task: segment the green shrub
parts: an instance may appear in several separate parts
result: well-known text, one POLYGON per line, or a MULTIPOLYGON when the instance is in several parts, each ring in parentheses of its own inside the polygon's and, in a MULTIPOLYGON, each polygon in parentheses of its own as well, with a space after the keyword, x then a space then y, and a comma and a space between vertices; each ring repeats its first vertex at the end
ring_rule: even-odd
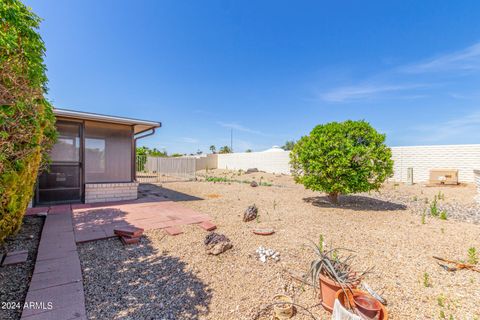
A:
POLYGON ((33 195, 33 190, 39 169, 47 160, 47 154, 55 139, 56 135, 54 124, 55 120, 52 108, 48 101, 44 98, 47 80, 43 60, 45 49, 43 41, 37 31, 41 20, 18 0, 1 0, 0 5, 0 155, 0 244, 8 236, 13 234, 19 230, 25 210, 33 195))
POLYGON ((349 194, 359 192, 364 192, 378 189, 385 180, 393 174, 393 162, 391 158, 391 151, 385 144, 385 135, 379 133, 365 121, 353 121, 349 120, 341 123, 333 122, 316 126, 309 135, 301 138, 295 145, 290 153, 292 169, 292 174, 296 182, 302 184, 308 189, 327 192, 332 202, 336 203, 339 194, 349 194))

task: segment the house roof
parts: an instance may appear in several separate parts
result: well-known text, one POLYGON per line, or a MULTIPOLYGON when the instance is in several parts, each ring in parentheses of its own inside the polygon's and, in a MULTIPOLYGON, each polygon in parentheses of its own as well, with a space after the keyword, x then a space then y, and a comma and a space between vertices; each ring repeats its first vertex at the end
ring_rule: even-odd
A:
POLYGON ((81 120, 85 120, 98 121, 102 122, 120 124, 129 125, 134 127, 134 133, 136 134, 144 132, 148 130, 161 127, 161 122, 159 122, 130 118, 114 116, 87 112, 82 112, 73 110, 54 108, 54 112, 55 116, 64 118, 68 118, 81 120))

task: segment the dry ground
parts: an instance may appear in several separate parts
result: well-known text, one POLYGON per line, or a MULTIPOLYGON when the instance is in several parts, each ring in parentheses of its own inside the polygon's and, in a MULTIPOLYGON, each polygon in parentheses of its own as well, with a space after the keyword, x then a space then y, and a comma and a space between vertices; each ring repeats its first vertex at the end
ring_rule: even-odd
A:
MULTIPOLYGON (((245 183, 216 183, 203 181, 168 183, 162 187, 198 197, 204 200, 182 202, 182 204, 210 215, 218 226, 218 232, 226 234, 233 242, 234 248, 219 256, 209 256, 205 254, 203 242, 206 232, 195 226, 183 227, 184 233, 176 237, 165 236, 162 231, 147 232, 141 250, 124 249, 116 239, 81 245, 80 253, 84 271, 88 313, 90 319, 115 318, 143 318, 147 315, 168 319, 250 319, 278 293, 286 292, 294 297, 296 302, 308 308, 319 319, 329 319, 329 315, 320 307, 311 287, 291 279, 289 272, 300 273, 307 270, 313 254, 308 244, 310 240, 317 241, 322 234, 328 246, 353 249, 356 253, 356 267, 360 270, 373 266, 376 270, 365 279, 368 284, 382 293, 387 300, 391 319, 440 319, 443 315, 448 319, 480 319, 480 273, 469 271, 447 272, 438 266, 432 255, 453 259, 466 260, 468 247, 480 248, 480 225, 450 219, 446 221, 427 216, 425 225, 421 221, 421 211, 428 206, 424 199, 431 199, 441 191, 446 197, 438 203, 453 203, 456 207, 467 206, 474 209, 473 198, 475 191, 472 186, 433 188, 387 184, 380 195, 376 193, 342 198, 343 204, 337 207, 332 206, 324 201, 323 195, 306 190, 300 185, 295 185, 290 176, 277 176, 265 173, 243 174, 214 171, 208 175, 224 176, 230 179, 266 181, 274 185, 254 188, 245 183), (262 263, 255 258, 255 250, 260 246, 276 249, 281 255, 281 261, 262 263), (254 203, 259 207, 260 221, 242 222, 244 208, 254 203), (119 298, 114 289, 109 290, 115 281, 129 285, 133 292, 128 299, 119 298), (271 236, 254 236, 251 230, 256 227, 273 227, 277 232, 271 236), (161 295, 162 287, 172 291, 171 286, 182 288, 170 298, 161 295), (157 277, 166 277, 165 264, 172 270, 172 276, 162 284, 155 283, 157 277), (115 299, 117 306, 105 315, 105 306, 115 299), (111 256, 101 263, 94 262, 106 254, 111 256), (128 262, 128 267, 110 267, 124 263, 125 258, 128 262), (153 293, 139 293, 149 286, 153 293), (128 278, 117 276, 123 272, 129 273, 128 278), (142 316, 134 311, 140 304, 142 316), (184 285, 184 281, 193 284, 191 289, 184 285), (128 272, 128 268, 139 272, 128 272)), ((306 314, 299 311, 297 319, 307 319, 306 314)))
POLYGON ((0 267, 0 320, 11 320, 20 319, 21 313, 28 289, 31 278, 34 268, 37 251, 44 221, 43 217, 25 216, 23 219, 23 224, 18 234, 7 238, 4 244, 0 248, 0 257, 8 252, 22 250, 28 250, 28 258, 26 263, 4 266, 0 267))

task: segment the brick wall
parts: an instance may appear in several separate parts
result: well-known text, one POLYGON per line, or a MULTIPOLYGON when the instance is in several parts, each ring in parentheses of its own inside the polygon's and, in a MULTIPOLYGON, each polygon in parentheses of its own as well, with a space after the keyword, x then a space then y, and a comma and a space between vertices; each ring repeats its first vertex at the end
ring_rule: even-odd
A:
MULTIPOLYGON (((473 170, 480 169, 480 144, 474 145, 448 145, 424 146, 392 147, 392 154, 394 162, 394 175, 391 180, 401 182, 406 182, 407 178, 407 171, 409 167, 413 167, 414 182, 424 182, 428 181, 430 169, 441 168, 459 169, 459 180, 462 182, 474 182, 474 177, 473 170)), ((229 169, 233 170, 253 168, 268 172, 290 174, 289 157, 289 152, 285 151, 283 152, 260 152, 244 153, 222 154, 217 154, 217 167, 220 169, 229 169)))
POLYGON ((118 201, 127 200, 132 200, 137 199, 138 195, 138 182, 132 182, 130 183, 109 183, 87 184, 85 186, 85 203, 106 202, 118 201))
POLYGON ((261 171, 276 173, 290 174, 290 167, 289 162, 290 160, 288 151, 278 151, 276 152, 262 152, 240 153, 218 154, 217 165, 219 169, 246 170, 250 168, 256 168, 261 171))
POLYGON ((392 180, 402 182, 406 182, 407 178, 407 171, 409 167, 413 167, 413 172, 414 182, 423 182, 428 181, 430 169, 440 168, 459 169, 459 181, 464 182, 474 182, 474 175, 473 171, 480 168, 480 144, 476 145, 452 145, 422 146, 392 147, 392 152, 394 163, 394 176, 392 180))

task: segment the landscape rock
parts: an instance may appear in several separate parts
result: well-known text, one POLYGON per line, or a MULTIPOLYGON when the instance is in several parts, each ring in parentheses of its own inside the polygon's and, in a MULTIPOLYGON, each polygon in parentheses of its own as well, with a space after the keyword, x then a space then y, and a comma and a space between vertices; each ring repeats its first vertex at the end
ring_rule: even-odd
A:
POLYGON ((233 246, 230 241, 226 242, 222 242, 214 244, 209 244, 206 249, 207 253, 213 255, 218 255, 232 248, 233 246))
POLYGON ((245 222, 251 221, 255 219, 257 219, 256 218, 258 214, 258 209, 255 204, 253 204, 246 209, 244 213, 243 220, 245 222))
POLYGON ((224 235, 213 232, 206 236, 204 243, 206 246, 206 250, 208 254, 217 255, 222 253, 233 247, 233 246, 230 240, 230 239, 224 235))

